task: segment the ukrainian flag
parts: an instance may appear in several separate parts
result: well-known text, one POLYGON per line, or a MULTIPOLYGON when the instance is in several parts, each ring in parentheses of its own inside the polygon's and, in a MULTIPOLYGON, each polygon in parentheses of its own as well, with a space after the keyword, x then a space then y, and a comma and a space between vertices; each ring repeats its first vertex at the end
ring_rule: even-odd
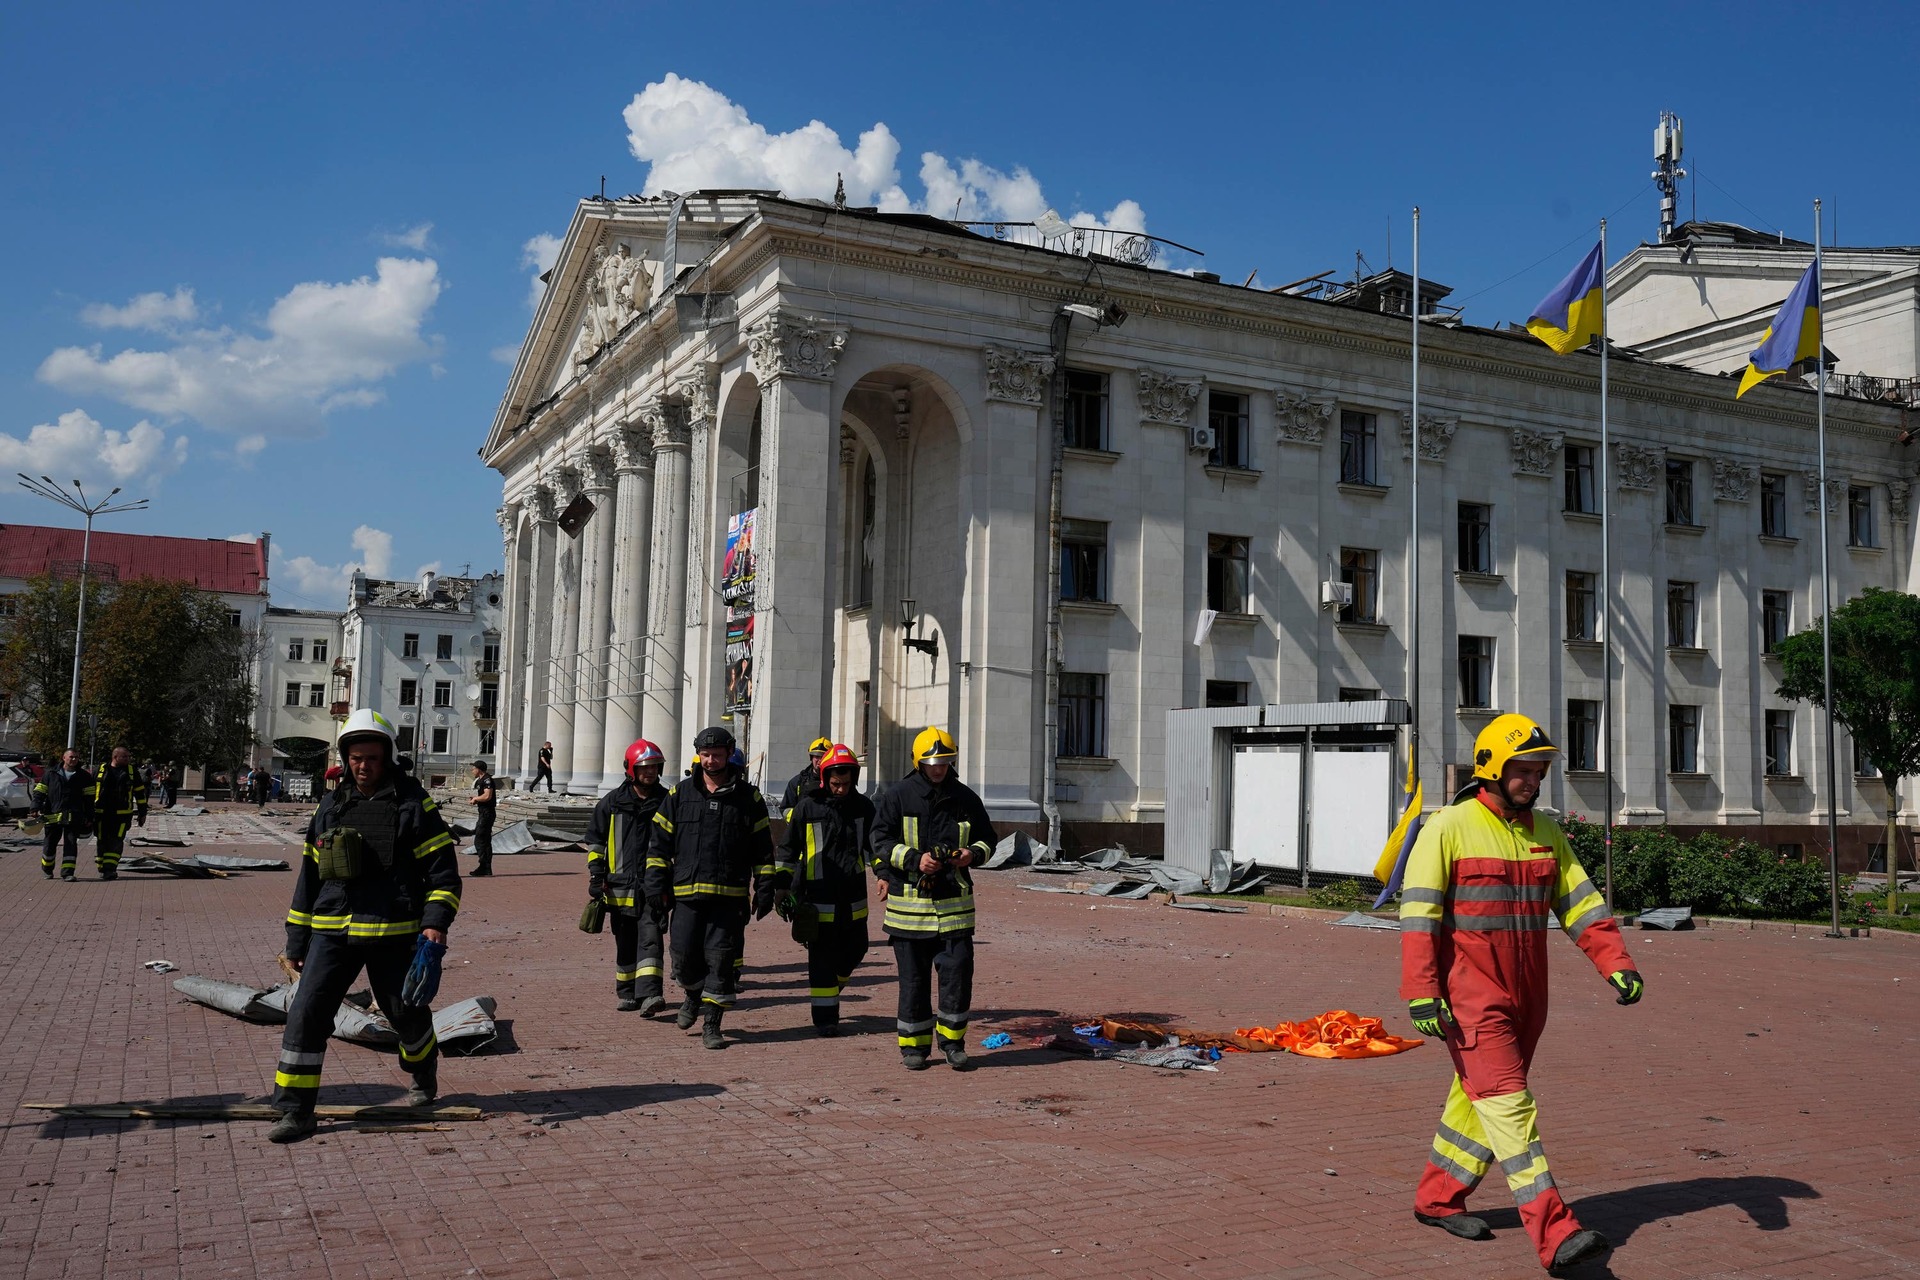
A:
POLYGON ((1400 889, 1408 856, 1417 838, 1422 825, 1423 794, 1421 785, 1410 773, 1408 780, 1409 798, 1399 820, 1389 835, 1374 871, 1374 877, 1385 886, 1372 907, 1377 910, 1400 889))
POLYGON ((1758 347, 1750 353, 1748 365, 1736 394, 1737 399, 1762 381, 1786 372, 1802 360, 1820 357, 1822 349, 1821 289, 1818 259, 1809 267, 1784 302, 1758 347))
POLYGON ((1526 325, 1530 332, 1559 354, 1567 354, 1586 346, 1593 337, 1605 334, 1603 276, 1605 268, 1601 245, 1597 244, 1575 269, 1535 308, 1526 325))

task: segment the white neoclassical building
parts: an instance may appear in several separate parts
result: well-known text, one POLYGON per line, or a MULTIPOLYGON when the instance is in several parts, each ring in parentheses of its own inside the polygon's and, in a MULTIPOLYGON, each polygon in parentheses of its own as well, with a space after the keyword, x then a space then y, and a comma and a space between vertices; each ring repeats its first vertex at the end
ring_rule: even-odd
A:
MULTIPOLYGON (((545 741, 562 784, 583 793, 608 785, 631 738, 644 734, 683 760, 698 729, 729 714, 762 783, 778 784, 820 733, 855 745, 880 780, 904 772, 911 734, 929 722, 955 730, 963 771, 1001 821, 1038 823, 1050 768, 1062 817, 1082 835, 1155 850, 1167 800, 1166 711, 1179 707, 1405 696, 1408 636, 1419 630, 1423 772, 1435 787, 1493 713, 1520 709, 1548 723, 1570 751, 1551 801, 1596 814, 1610 762, 1622 820, 1736 827, 1788 844, 1823 820, 1818 711, 1780 701, 1770 644, 1819 612, 1813 396, 1771 384, 1736 402, 1728 380, 1625 355, 1612 362, 1613 492, 1599 488, 1597 360, 1557 356, 1531 338, 1432 319, 1422 324, 1421 423, 1410 427, 1408 278, 1391 273, 1313 298, 1167 270, 1151 242, 1092 232, 1041 242, 1033 228, 988 230, 745 191, 581 202, 481 454, 503 477, 507 581, 499 748, 504 770, 526 776, 545 741), (1600 501, 1613 502, 1623 745, 1609 763, 1599 730, 1600 501), (1411 441, 1421 454, 1421 614, 1406 617, 1411 441), (1055 411, 1062 431, 1058 549, 1050 516, 1055 411), (1049 600, 1060 596, 1056 700, 1049 711, 1049 600), (730 518, 753 511, 753 561, 727 543, 730 518)), ((1911 569, 1910 475, 1898 409, 1841 396, 1828 400, 1836 593, 1909 585, 1911 569)), ((1881 785, 1857 778, 1843 741, 1845 820, 1864 831, 1884 816, 1881 785)))

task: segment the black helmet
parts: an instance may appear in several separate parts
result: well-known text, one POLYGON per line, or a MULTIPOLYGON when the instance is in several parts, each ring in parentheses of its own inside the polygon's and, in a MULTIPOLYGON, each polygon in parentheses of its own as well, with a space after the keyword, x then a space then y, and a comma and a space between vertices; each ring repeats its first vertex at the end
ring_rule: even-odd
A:
POLYGON ((719 726, 711 726, 702 730, 696 737, 693 744, 696 751, 717 748, 731 752, 736 744, 734 737, 726 728, 719 726))

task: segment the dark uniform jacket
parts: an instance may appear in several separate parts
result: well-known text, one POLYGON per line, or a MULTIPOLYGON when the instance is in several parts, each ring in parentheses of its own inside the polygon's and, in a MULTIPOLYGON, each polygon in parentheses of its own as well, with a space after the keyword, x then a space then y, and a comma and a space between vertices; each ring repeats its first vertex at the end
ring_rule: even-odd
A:
POLYGON ((136 766, 116 766, 108 764, 100 772, 93 791, 95 812, 102 819, 110 816, 126 818, 136 815, 144 822, 148 807, 148 784, 136 766))
POLYGON ((495 815, 497 804, 497 792, 494 776, 490 774, 483 774, 472 781, 472 793, 477 817, 491 817, 495 815), (496 799, 481 801, 478 797, 490 791, 494 792, 496 799))
POLYGON ((653 816, 670 792, 657 785, 644 795, 637 793, 632 784, 624 782, 599 800, 592 814, 588 838, 588 866, 590 875, 605 875, 607 886, 603 899, 609 905, 630 910, 638 908, 644 889, 645 862, 654 831, 653 816))
POLYGON ((948 868, 941 870, 928 890, 920 889, 919 857, 924 851, 972 849, 976 866, 986 861, 998 840, 980 798, 951 771, 937 787, 917 768, 882 794, 877 804, 869 847, 871 866, 889 884, 883 926, 891 937, 926 937, 973 930, 976 922, 971 869, 948 868))
POLYGON ((392 771, 376 794, 364 797, 350 780, 325 796, 310 822, 299 876, 287 920, 287 958, 304 959, 313 932, 331 933, 359 943, 411 938, 425 928, 449 929, 459 908, 461 883, 452 836, 430 796, 414 778, 392 771), (340 826, 358 830, 367 844, 360 875, 353 880, 321 881, 317 839, 340 826))
POLYGON ((783 818, 790 823, 793 819, 793 811, 799 800, 823 784, 816 767, 811 762, 804 770, 794 776, 789 780, 783 793, 780 808, 783 818))
POLYGON ((699 897, 748 898, 750 885, 775 873, 770 823, 763 794, 737 771, 728 785, 710 793, 703 785, 702 772, 683 780, 661 801, 653 819, 655 825, 646 865, 645 893, 655 900, 670 892, 677 899, 699 897))
POLYGON ((64 774, 56 764, 47 768, 32 790, 36 808, 50 825, 90 828, 94 821, 93 797, 96 784, 93 775, 83 767, 68 775, 64 774))
POLYGON ((868 913, 866 866, 875 810, 873 802, 856 791, 838 798, 822 785, 803 795, 789 813, 787 830, 779 854, 776 873, 790 883, 797 896, 818 906, 821 922, 865 919, 868 913))

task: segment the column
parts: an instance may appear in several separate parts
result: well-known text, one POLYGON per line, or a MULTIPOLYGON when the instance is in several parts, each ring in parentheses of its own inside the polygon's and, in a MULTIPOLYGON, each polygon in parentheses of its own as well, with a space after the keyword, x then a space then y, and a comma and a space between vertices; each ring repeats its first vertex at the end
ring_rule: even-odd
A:
POLYGON ((724 686, 716 681, 722 668, 727 608, 708 596, 718 578, 716 563, 720 545, 717 540, 731 511, 721 511, 722 478, 714 473, 714 429, 717 400, 717 371, 711 362, 696 363, 694 375, 677 383, 674 392, 683 409, 689 443, 687 521, 689 533, 685 566, 681 698, 683 708, 681 730, 688 737, 681 754, 690 754, 690 740, 707 722, 707 717, 724 696, 724 686))
POLYGON ((521 753, 517 767, 523 784, 531 781, 537 767, 537 753, 547 733, 547 714, 551 693, 551 672, 553 637, 550 611, 544 606, 553 586, 558 507, 552 486, 542 482, 531 489, 533 550, 527 592, 521 611, 528 640, 521 684, 524 691, 519 718, 522 728, 521 753))
MULTIPOLYGON (((573 679, 580 641, 580 589, 581 549, 578 536, 561 533, 555 541, 550 599, 552 645, 546 739, 552 741, 554 785, 564 791, 572 773, 576 691, 573 679)), ((556 503, 562 511, 581 491, 580 468, 568 463, 556 471, 556 503)))
POLYGON ((518 614, 527 591, 527 584, 519 563, 517 540, 520 505, 512 502, 496 509, 496 518, 503 536, 504 590, 503 624, 500 645, 501 656, 495 730, 495 750, 491 753, 494 770, 503 773, 509 768, 509 760, 518 758, 512 753, 513 735, 519 727, 512 700, 518 692, 521 673, 517 659, 520 645, 524 643, 524 626, 518 614))
POLYGON ((616 525, 613 452, 603 444, 587 449, 584 468, 585 494, 596 508, 581 537, 580 648, 574 667, 576 692, 572 773, 568 788, 580 794, 597 794, 612 784, 603 776, 605 744, 608 649, 612 607, 614 538, 616 525))
POLYGON ((643 430, 625 429, 614 440, 616 476, 614 510, 616 521, 612 557, 612 582, 602 774, 611 781, 623 774, 625 749, 640 735, 642 681, 645 668, 646 630, 652 536, 653 464, 651 436, 643 430))
POLYGON ((688 495, 689 442, 683 407, 670 401, 654 401, 642 411, 653 440, 655 479, 653 508, 648 638, 642 708, 642 735, 660 745, 668 757, 668 777, 675 777, 684 757, 680 720, 686 637, 686 582, 689 528, 688 495))

